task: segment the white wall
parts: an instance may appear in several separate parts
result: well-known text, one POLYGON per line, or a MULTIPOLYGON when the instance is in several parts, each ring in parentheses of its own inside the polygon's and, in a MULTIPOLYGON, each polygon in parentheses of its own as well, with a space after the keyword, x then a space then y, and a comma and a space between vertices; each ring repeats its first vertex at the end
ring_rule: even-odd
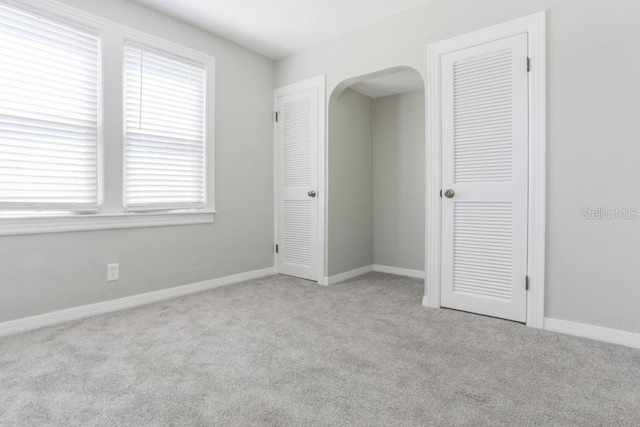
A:
POLYGON ((424 271, 425 251, 425 98, 424 90, 379 98, 373 100, 373 132, 374 256, 374 264, 415 270, 424 271))
POLYGON ((371 99, 348 88, 337 100, 335 108, 330 111, 330 116, 337 125, 330 130, 328 149, 328 182, 329 186, 328 217, 328 276, 334 275, 373 264, 373 163, 372 126, 373 112, 371 99))
POLYGON ((640 225, 639 220, 581 220, 581 209, 639 207, 640 157, 640 113, 638 69, 640 65, 640 33, 638 26, 640 3, 636 0, 484 0, 431 0, 423 5, 350 33, 278 62, 276 70, 276 86, 281 86, 323 73, 327 74, 329 94, 343 80, 396 66, 413 66, 426 78, 426 46, 430 43, 544 10, 548 10, 548 70, 547 247, 546 316, 640 333, 640 285, 640 264, 637 260, 640 225))
MULTIPOLYGON (((57 310, 273 266, 273 202, 272 131, 273 65, 272 61, 229 42, 128 1, 65 0, 69 5, 216 57, 215 175, 217 213, 214 224, 205 225, 0 237, 0 322, 57 310), (106 284, 106 263, 120 262, 120 281, 106 284)), ((107 135, 121 135, 119 129, 107 129, 107 135)))

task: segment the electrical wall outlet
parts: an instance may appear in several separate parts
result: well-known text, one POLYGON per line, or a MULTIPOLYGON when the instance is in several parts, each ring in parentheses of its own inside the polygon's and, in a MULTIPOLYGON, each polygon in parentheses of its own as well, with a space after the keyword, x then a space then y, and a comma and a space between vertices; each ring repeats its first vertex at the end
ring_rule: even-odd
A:
POLYGON ((115 281, 119 280, 119 263, 116 263, 112 264, 107 264, 107 281, 115 281))

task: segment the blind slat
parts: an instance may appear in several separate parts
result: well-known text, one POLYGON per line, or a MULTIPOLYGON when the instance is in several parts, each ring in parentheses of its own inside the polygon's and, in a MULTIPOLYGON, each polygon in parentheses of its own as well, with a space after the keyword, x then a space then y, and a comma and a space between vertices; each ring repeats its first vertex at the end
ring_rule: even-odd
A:
POLYGON ((0 41, 8 45, 3 46, 3 51, 11 53, 15 60, 22 63, 27 62, 33 62, 33 58, 30 57, 28 53, 37 53, 38 57, 52 62, 59 69, 70 69, 74 72, 83 72, 90 73, 92 69, 92 64, 95 59, 93 53, 85 54, 85 49, 79 50, 76 45, 58 46, 52 49, 52 46, 45 46, 34 43, 27 44, 21 43, 19 38, 13 37, 2 37, 2 33, 0 33, 0 41), (74 54, 68 54, 64 49, 72 49, 74 54))
POLYGON ((38 86, 46 81, 49 87, 58 87, 67 91, 78 92, 90 94, 91 89, 95 87, 97 79, 82 79, 80 74, 72 76, 67 73, 57 73, 54 66, 49 72, 39 69, 34 69, 23 67, 16 71, 11 69, 9 64, 3 64, 2 74, 3 80, 9 83, 15 83, 24 82, 38 86))
MULTIPOLYGON (((90 165, 85 167, 70 165, 59 165, 48 163, 38 165, 37 171, 47 176, 57 176, 61 173, 69 173, 74 175, 72 176, 95 176, 94 165, 90 165)), ((9 166, 5 161, 0 160, 0 167, 4 168, 8 174, 12 171, 19 171, 16 173, 27 175, 36 175, 35 169, 31 163, 27 162, 13 162, 13 160, 9 166)))
POLYGON ((165 119, 164 115, 155 114, 147 110, 137 115, 134 112, 132 117, 127 118, 126 125, 134 130, 138 127, 143 128, 156 128, 161 129, 165 128, 173 129, 173 133, 180 133, 182 132, 200 135, 204 133, 204 122, 199 120, 192 120, 187 122, 176 117, 172 119, 165 119))
POLYGON ((18 116, 4 115, 0 113, 0 130, 14 133, 27 134, 31 133, 44 136, 50 133, 54 135, 63 137, 83 135, 91 136, 95 139, 97 132, 97 128, 91 125, 87 126, 80 126, 76 123, 72 124, 53 121, 44 118, 36 119, 26 118, 18 116))
MULTIPOLYGON (((201 108, 195 108, 192 113, 189 111, 185 111, 185 108, 172 108, 174 109, 165 108, 161 105, 154 106, 153 103, 149 103, 150 105, 147 110, 152 113, 159 117, 165 118, 171 120, 189 120, 192 116, 193 112, 198 112, 201 108)), ((133 103, 127 100, 127 106, 130 107, 130 112, 133 116, 138 110, 138 107, 133 103)))
POLYGON ((198 91, 204 90, 205 84, 204 79, 204 72, 191 73, 187 70, 183 71, 168 70, 161 65, 152 65, 147 61, 143 62, 127 61, 129 68, 126 73, 131 76, 139 76, 142 71, 148 80, 144 83, 153 86, 161 86, 173 90, 176 88, 183 89, 189 94, 197 97, 198 91))
POLYGON ((153 102, 158 103, 167 107, 172 107, 176 109, 188 108, 193 113, 199 112, 203 103, 199 102, 193 102, 190 98, 183 96, 179 93, 173 93, 170 91, 165 91, 156 87, 145 87, 141 93, 141 89, 132 89, 127 91, 127 102, 131 105, 139 105, 141 98, 143 102, 153 102), (179 108, 176 104, 180 105, 179 108))
POLYGON ((42 29, 45 31, 34 31, 35 34, 39 34, 42 37, 50 37, 55 40, 68 40, 72 42, 82 43, 84 41, 94 39, 93 35, 83 33, 85 32, 69 25, 36 15, 30 12, 20 10, 3 4, 0 10, 0 17, 13 23, 18 24, 20 28, 27 30, 28 29, 33 30, 42 29))
POLYGON ((53 134, 50 139, 48 137, 35 134, 31 135, 26 135, 16 132, 0 132, 4 134, 3 143, 10 146, 23 147, 30 147, 36 149, 48 149, 53 148, 65 151, 73 151, 87 149, 91 149, 95 151, 95 145, 87 143, 84 135, 76 137, 72 134, 65 138, 58 138, 53 134))
POLYGON ((170 156, 162 156, 156 153, 152 152, 147 153, 146 155, 127 152, 127 157, 126 163, 129 167, 134 168, 138 165, 161 165, 167 168, 175 167, 178 168, 180 167, 185 169, 189 168, 200 169, 199 167, 203 162, 198 159, 191 160, 183 159, 174 159, 170 156))

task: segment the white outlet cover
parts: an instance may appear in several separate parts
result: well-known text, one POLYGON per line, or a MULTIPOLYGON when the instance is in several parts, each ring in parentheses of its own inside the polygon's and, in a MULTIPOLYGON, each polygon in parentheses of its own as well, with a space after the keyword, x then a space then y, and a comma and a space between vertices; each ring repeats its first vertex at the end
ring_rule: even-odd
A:
POLYGON ((118 262, 113 264, 107 264, 107 281, 115 281, 119 280, 119 266, 118 262))

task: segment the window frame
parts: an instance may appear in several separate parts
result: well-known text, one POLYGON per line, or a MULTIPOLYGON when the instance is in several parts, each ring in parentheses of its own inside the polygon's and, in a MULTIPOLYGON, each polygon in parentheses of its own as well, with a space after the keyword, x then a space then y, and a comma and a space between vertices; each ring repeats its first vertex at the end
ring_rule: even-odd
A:
MULTIPOLYGON (((96 120, 96 170, 95 205, 92 204, 86 207, 74 206, 67 204, 57 206, 53 203, 46 203, 47 207, 39 210, 35 207, 28 207, 28 202, 24 206, 6 207, 0 205, 0 214, 9 217, 26 217, 35 215, 44 216, 56 215, 56 212, 65 211, 70 215, 95 214, 99 213, 103 201, 104 191, 104 183, 103 179, 104 171, 103 154, 104 136, 102 131, 103 127, 103 115, 104 101, 103 96, 104 88, 103 84, 104 78, 102 43, 100 31, 93 26, 69 18, 65 16, 42 12, 28 2, 24 4, 14 0, 0 0, 0 3, 11 8, 21 11, 66 27, 72 30, 83 33, 96 38, 96 69, 97 85, 96 90, 97 98, 96 107, 97 111, 96 120), (30 212, 26 215, 11 215, 15 212, 30 212)), ((0 221, 4 218, 0 215, 0 221)))
POLYGON ((0 215, 0 235, 15 235, 164 226, 202 224, 213 224, 216 211, 215 202, 215 58, 205 53, 80 10, 74 7, 55 2, 44 4, 36 0, 0 0, 2 3, 63 23, 87 29, 96 33, 99 38, 99 77, 98 174, 98 213, 76 213, 72 212, 54 213, 40 212, 22 216, 11 216, 7 210, 0 215), (124 105, 124 50, 126 40, 175 56, 203 64, 206 70, 205 87, 205 208, 164 211, 145 211, 126 212, 124 195, 124 158, 125 140, 124 105))
MULTIPOLYGON (((209 76, 211 72, 209 61, 205 62, 201 61, 196 58, 186 56, 181 52, 171 51, 154 46, 129 37, 127 37, 123 43, 123 118, 126 117, 126 79, 125 58, 127 46, 133 46, 143 50, 154 51, 156 54, 163 55, 202 66, 205 72, 204 85, 205 95, 203 100, 204 104, 204 126, 203 141, 204 173, 205 179, 204 186, 203 203, 206 209, 211 198, 209 193, 210 181, 208 174, 209 168, 211 167, 208 158, 210 152, 209 143, 209 131, 210 127, 209 118, 209 99, 208 95, 212 86, 210 85, 209 76)), ((133 207, 128 204, 126 198, 126 146, 127 142, 126 135, 126 125, 123 121, 123 203, 124 208, 127 213, 148 212, 185 211, 193 210, 198 212, 204 210, 200 208, 187 208, 183 209, 177 208, 153 206, 148 208, 142 207, 133 207)))

